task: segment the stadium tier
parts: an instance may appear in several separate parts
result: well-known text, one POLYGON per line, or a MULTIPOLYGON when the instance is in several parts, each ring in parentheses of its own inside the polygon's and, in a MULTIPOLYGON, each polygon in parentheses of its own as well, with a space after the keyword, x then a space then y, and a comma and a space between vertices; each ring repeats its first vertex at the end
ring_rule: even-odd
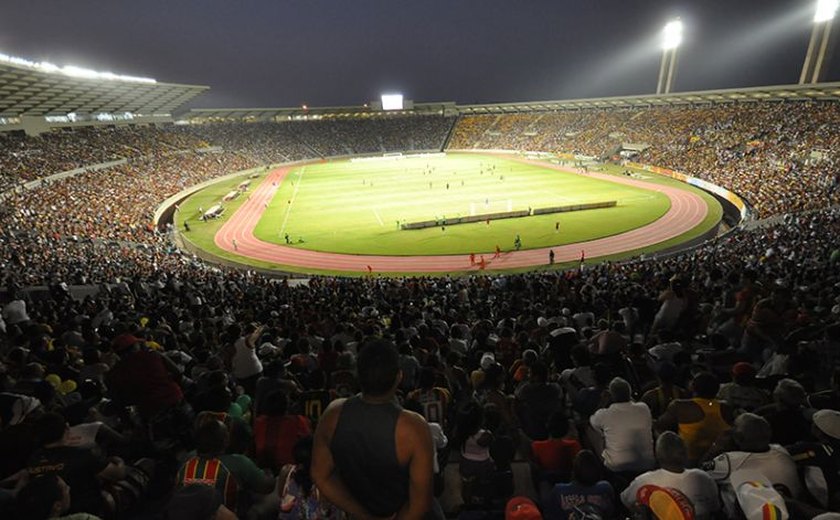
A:
MULTIPOLYGON (((365 390, 373 350, 394 368, 387 391, 435 425, 437 470, 423 469, 447 514, 499 511, 516 490, 544 506, 545 518, 565 518, 563 494, 586 494, 601 518, 624 518, 642 484, 665 481, 702 518, 732 517, 731 464, 765 474, 762 487, 791 518, 808 518, 839 506, 836 455, 840 438, 840 179, 837 84, 570 102, 424 108, 383 115, 363 108, 295 111, 203 111, 186 114, 175 124, 104 124, 84 117, 29 136, 14 122, 0 136, 0 479, 6 479, 0 517, 21 518, 47 496, 59 505, 63 480, 33 477, 72 462, 70 508, 108 518, 150 518, 203 499, 190 482, 210 483, 226 493, 207 502, 237 513, 276 517, 277 502, 297 492, 296 473, 310 486, 309 437, 330 401, 365 390), (576 244, 574 219, 602 211, 630 211, 611 224, 640 227, 664 219, 677 200, 700 203, 710 235, 697 236, 689 251, 598 261, 576 244), (263 212, 275 211, 263 245, 312 256, 327 238, 349 249, 359 265, 353 277, 334 276, 343 269, 320 264, 306 279, 268 278, 257 261, 245 269, 221 268, 175 246, 211 228, 202 240, 228 260, 259 253, 245 233, 217 234, 240 210, 255 222, 263 212), (454 242, 470 276, 391 277, 364 251, 390 247, 394 258, 425 248, 439 262, 454 242), (718 232, 720 200, 679 180, 659 178, 666 169, 726 189, 745 200, 756 221, 718 232), (322 207, 357 210, 375 229, 370 248, 353 251, 355 221, 334 223, 319 237, 290 215, 294 204, 309 204, 300 221, 326 220, 322 207), (540 239, 540 267, 477 275, 486 266, 527 252, 540 239), (400 222, 419 198, 463 211, 454 227, 442 213, 400 222), (561 244, 574 250, 574 265, 560 265, 561 244), (806 468, 820 468, 824 481, 799 477, 806 468), (500 229, 511 231, 503 252, 494 242, 500 229), (469 259, 469 251, 482 240, 488 247, 469 259), (518 217, 523 229, 503 228, 518 217)), ((665 225, 675 228, 694 216, 681 212, 665 225)), ((303 494, 328 513, 332 505, 303 494)))

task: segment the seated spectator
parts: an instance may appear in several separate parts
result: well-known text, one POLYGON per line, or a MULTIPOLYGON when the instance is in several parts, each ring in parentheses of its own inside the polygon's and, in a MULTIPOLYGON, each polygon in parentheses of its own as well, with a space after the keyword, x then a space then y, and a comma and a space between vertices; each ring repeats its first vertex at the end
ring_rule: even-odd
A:
POLYGON ((646 404, 651 411, 652 417, 658 418, 665 412, 672 401, 685 397, 685 390, 675 385, 676 368, 674 364, 666 361, 659 364, 656 372, 659 385, 649 390, 642 395, 640 401, 646 404))
POLYGON ((108 505, 103 497, 102 482, 113 483, 126 478, 129 474, 122 460, 116 458, 108 460, 90 449, 68 446, 70 429, 63 416, 55 413, 47 413, 38 420, 38 437, 40 448, 32 456, 27 468, 31 477, 35 478, 45 475, 55 475, 61 477, 70 488, 70 501, 69 512, 74 513, 88 513, 102 517, 107 512, 114 513, 115 504, 108 505))
POLYGON ((733 418, 733 412, 727 404, 716 399, 719 389, 719 383, 716 377, 710 373, 700 373, 693 379, 691 387, 694 398, 676 400, 671 403, 664 414, 657 420, 657 427, 658 431, 671 430, 676 430, 686 445, 690 466, 696 466, 718 437, 730 428, 733 418))
POLYGON ((421 369, 419 377, 419 388, 409 393, 407 399, 416 401, 420 403, 423 409, 423 415, 428 422, 434 422, 446 428, 451 398, 449 391, 446 388, 435 386, 436 375, 434 369, 428 366, 421 369))
POLYGON ((280 501, 280 510, 278 518, 282 520, 315 519, 323 519, 342 518, 342 514, 337 508, 322 497, 310 474, 312 459, 313 440, 311 436, 298 440, 293 449, 294 463, 283 467, 278 480, 278 493, 280 501))
POLYGON ((528 382, 519 387, 515 393, 516 401, 515 405, 523 432, 531 439, 547 439, 547 428, 546 421, 551 414, 562 408, 562 391, 559 385, 548 381, 548 368, 543 362, 537 362, 531 368, 528 382))
POLYGON ((588 450, 582 450, 575 457, 571 482, 556 484, 549 495, 543 502, 544 519, 549 520, 569 520, 575 518, 581 518, 580 511, 594 514, 593 518, 612 518, 616 509, 615 493, 610 483, 605 480, 601 480, 600 462, 595 454, 588 450))
POLYGON ((809 418, 813 411, 807 407, 807 393, 798 381, 788 378, 779 380, 773 392, 774 403, 757 409, 755 413, 765 418, 771 426, 772 433, 771 442, 783 445, 793 444, 802 438, 803 432, 809 431, 810 427, 809 418))
POLYGON ((748 363, 744 362, 738 362, 733 366, 731 371, 732 381, 721 386, 716 399, 727 402, 734 409, 749 412, 753 412, 758 408, 769 403, 769 396, 768 392, 756 386, 756 371, 754 367, 748 363))
POLYGON ((490 452, 490 448, 493 442, 492 432, 485 428, 485 419, 484 410, 477 402, 471 402, 461 411, 457 427, 461 457, 459 468, 462 481, 462 497, 465 503, 471 503, 479 483, 488 481, 495 469, 495 464, 490 452))
POLYGON ((816 441, 801 441, 787 447, 787 450, 796 464, 803 469, 810 493, 823 507, 833 511, 840 511, 840 412, 833 410, 819 410, 813 416, 813 426, 811 430, 816 441), (816 470, 819 474, 809 479, 809 470, 816 470))
POLYGON ((727 514, 731 516, 735 511, 735 499, 729 480, 730 476, 738 470, 754 470, 761 474, 786 496, 798 498, 801 493, 801 486, 795 462, 783 447, 770 443, 772 433, 769 423, 761 417, 751 413, 744 413, 735 420, 732 436, 736 449, 723 453, 702 466, 721 486, 721 495, 727 514))
POLYGON ((254 432, 255 458, 260 466, 270 468, 275 471, 293 462, 292 452, 295 445, 298 441, 312 434, 312 428, 309 420, 301 415, 293 415, 288 413, 289 400, 286 394, 281 391, 277 391, 265 398, 262 412, 254 421, 254 432))
POLYGON ((224 505, 222 497, 217 490, 213 487, 202 484, 191 484, 176 490, 166 507, 165 520, 199 519, 226 520, 237 520, 236 514, 224 505))
POLYGON ((807 400, 807 404, 810 408, 817 409, 830 409, 840 411, 840 367, 833 370, 830 383, 831 385, 829 389, 819 392, 810 395, 807 400))
POLYGON ((176 478, 177 487, 185 487, 195 483, 214 487, 223 497, 225 507, 243 517, 251 506, 250 493, 261 494, 270 493, 274 488, 275 480, 271 475, 263 473, 252 460, 241 454, 226 454, 228 437, 227 428, 219 421, 207 421, 198 428, 195 434, 196 455, 187 460, 181 467, 176 478))
POLYGON ((640 473, 652 467, 654 462, 654 456, 652 434, 652 419, 648 407, 643 403, 631 403, 631 387, 624 379, 614 378, 608 387, 613 404, 594 413, 590 419, 591 426, 602 435, 604 446, 602 457, 606 468, 615 473, 640 473))
POLYGON ((532 480, 537 491, 541 490, 543 485, 552 486, 559 482, 567 482, 571 477, 574 459, 581 448, 580 442, 569 434, 570 421, 565 415, 556 411, 549 419, 548 425, 549 433, 549 438, 545 440, 536 440, 531 442, 530 450, 532 465, 532 480))
POLYGON ((717 486, 707 473, 698 469, 686 469, 687 455, 685 445, 681 438, 674 432, 663 432, 656 441, 656 459, 661 469, 654 470, 644 473, 633 480, 627 489, 621 493, 621 500, 627 508, 633 510, 637 505, 637 493, 642 486, 651 485, 675 489, 685 495, 694 508, 695 517, 699 520, 713 518, 720 508, 717 486))
POLYGON ((50 519, 81 520, 99 520, 99 516, 83 513, 78 513, 65 516, 69 511, 71 503, 70 488, 64 480, 56 474, 48 474, 30 480, 20 491, 16 498, 16 518, 23 520, 46 520, 50 519))

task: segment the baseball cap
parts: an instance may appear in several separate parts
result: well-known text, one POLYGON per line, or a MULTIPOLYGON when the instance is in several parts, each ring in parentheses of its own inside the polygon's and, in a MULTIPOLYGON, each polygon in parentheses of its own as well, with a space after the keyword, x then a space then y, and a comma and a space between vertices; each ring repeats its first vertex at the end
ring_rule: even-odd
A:
POLYGON ((840 440, 840 411, 825 409, 815 412, 812 418, 815 425, 825 434, 835 439, 840 440))
POLYGON ((529 498, 522 496, 517 496, 510 499, 507 504, 505 510, 505 520, 542 520, 542 515, 534 502, 529 498))
POLYGON ((639 504, 647 506, 658 520, 693 520, 695 517, 693 506, 688 498, 682 493, 676 489, 653 485, 645 485, 638 489, 636 499, 639 504))
POLYGON ((777 490, 773 488, 772 483, 760 472, 753 470, 738 470, 731 475, 730 482, 746 520, 787 520, 789 516, 784 499, 777 490))

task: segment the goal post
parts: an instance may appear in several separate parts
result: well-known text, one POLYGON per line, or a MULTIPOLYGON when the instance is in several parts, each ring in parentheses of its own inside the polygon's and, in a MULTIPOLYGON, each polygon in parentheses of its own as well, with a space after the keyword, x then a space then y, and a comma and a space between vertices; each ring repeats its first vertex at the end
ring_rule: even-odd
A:
POLYGON ((470 202, 469 211, 469 215, 473 216, 479 214, 489 214, 513 211, 513 200, 508 198, 509 199, 486 199, 482 201, 474 202, 470 202))

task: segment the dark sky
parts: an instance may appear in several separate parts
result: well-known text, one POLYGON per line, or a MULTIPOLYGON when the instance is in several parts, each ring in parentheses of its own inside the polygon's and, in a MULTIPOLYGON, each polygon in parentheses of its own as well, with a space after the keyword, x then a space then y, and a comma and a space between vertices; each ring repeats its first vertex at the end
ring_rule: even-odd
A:
MULTIPOLYGON (((212 90, 191 104, 200 107, 254 107, 356 105, 375 99, 385 90, 399 91, 418 102, 447 101, 474 103, 560 99, 650 93, 655 89, 660 57, 659 32, 672 16, 681 16, 687 28, 674 89, 679 91, 797 83, 808 42, 815 0, 181 0, 6 0, 0 8, 0 52, 30 59, 154 77, 160 81, 210 85, 212 90)), ((839 51, 831 57, 827 80, 840 80, 839 51)))

